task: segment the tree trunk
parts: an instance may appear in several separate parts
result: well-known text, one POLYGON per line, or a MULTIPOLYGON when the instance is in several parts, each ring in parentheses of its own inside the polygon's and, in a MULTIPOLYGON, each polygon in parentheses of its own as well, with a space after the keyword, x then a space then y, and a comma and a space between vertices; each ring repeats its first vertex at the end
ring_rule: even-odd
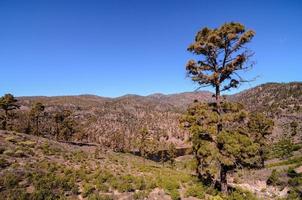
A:
MULTIPOLYGON (((215 97, 217 109, 217 111, 219 118, 217 126, 217 135, 219 135, 222 130, 221 114, 221 110, 220 93, 220 85, 216 85, 215 97)), ((226 194, 228 192, 227 185, 227 167, 222 164, 220 164, 220 178, 221 192, 226 194)))
POLYGON ((223 165, 221 165, 220 174, 220 180, 221 188, 221 192, 225 194, 228 192, 227 179, 227 168, 223 165))

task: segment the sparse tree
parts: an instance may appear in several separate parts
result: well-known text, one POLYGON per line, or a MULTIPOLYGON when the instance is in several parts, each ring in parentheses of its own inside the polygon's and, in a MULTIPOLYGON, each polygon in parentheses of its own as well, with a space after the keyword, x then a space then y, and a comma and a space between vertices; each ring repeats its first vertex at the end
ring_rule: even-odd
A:
POLYGON ((176 147, 174 143, 170 143, 168 146, 168 152, 167 150, 168 158, 168 162, 169 162, 171 167, 173 168, 175 164, 175 159, 177 155, 176 147))
POLYGON ((142 128, 139 133, 140 133, 139 136, 138 141, 140 155, 144 157, 144 158, 147 157, 147 141, 150 135, 150 134, 149 130, 145 127, 146 128, 142 128))
POLYGON ((124 152, 125 150, 125 136, 123 132, 119 131, 114 131, 110 136, 110 147, 114 150, 112 151, 119 152, 124 152))
MULTIPOLYGON (((188 76, 201 87, 208 86, 214 87, 215 91, 215 100, 214 109, 217 114, 216 129, 217 138, 223 131, 221 114, 223 113, 221 105, 222 103, 221 92, 233 88, 237 88, 241 82, 245 82, 238 72, 252 67, 252 63, 249 62, 249 59, 253 54, 246 46, 254 36, 255 32, 251 30, 246 30, 245 26, 239 23, 232 22, 223 24, 221 27, 213 29, 207 28, 201 29, 196 35, 194 43, 189 46, 188 50, 200 57, 198 60, 190 60, 187 64, 186 68, 188 76)), ((227 182, 226 175, 228 167, 223 160, 218 159, 219 163, 221 189, 225 194, 227 191, 227 182)), ((216 145, 218 147, 218 153, 222 154, 221 148, 216 141, 216 145)), ((217 139, 213 138, 211 139, 215 140, 217 139)))
POLYGON ((155 153, 156 149, 156 144, 151 136, 151 132, 145 127, 139 131, 139 134, 137 138, 137 143, 140 154, 142 157, 147 158, 151 153, 155 153))
POLYGON ((35 125, 35 129, 34 132, 37 136, 38 135, 40 134, 39 130, 40 118, 44 116, 44 113, 45 107, 42 103, 38 102, 37 102, 33 104, 30 111, 30 116, 35 125))
POLYGON ((5 114, 3 118, 2 127, 5 131, 7 128, 7 124, 9 120, 9 112, 13 110, 18 109, 20 107, 17 103, 17 99, 11 94, 6 94, 0 98, 0 107, 3 111, 4 109, 5 114))
POLYGON ((56 128, 55 135, 56 139, 59 139, 70 140, 70 139, 75 132, 75 123, 71 116, 72 112, 69 110, 62 110, 64 111, 59 111, 54 114, 54 120, 56 124, 56 128))

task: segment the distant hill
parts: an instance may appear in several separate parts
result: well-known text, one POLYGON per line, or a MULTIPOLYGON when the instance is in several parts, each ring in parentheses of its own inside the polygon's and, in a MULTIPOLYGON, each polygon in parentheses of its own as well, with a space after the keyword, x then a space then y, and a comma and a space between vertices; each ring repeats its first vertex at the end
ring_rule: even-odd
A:
MULTIPOLYGON (((24 109, 28 108, 33 102, 39 101, 46 105, 49 111, 60 108, 67 108, 74 111, 74 117, 81 123, 84 141, 99 142, 103 138, 117 131, 122 132, 128 135, 136 134, 142 127, 147 127, 151 130, 158 131, 164 131, 169 135, 168 139, 173 141, 180 145, 185 145, 186 133, 180 129, 178 121, 181 114, 186 108, 191 103, 195 100, 204 101, 209 101, 213 100, 211 92, 204 91, 198 92, 189 92, 169 95, 159 94, 153 94, 148 96, 128 95, 116 98, 109 98, 91 95, 69 96, 45 97, 19 97, 20 103, 24 109)), ((274 130, 274 136, 281 136, 291 131, 289 125, 293 120, 299 122, 299 134, 296 138, 301 138, 302 106, 302 82, 293 82, 291 83, 267 83, 244 91, 234 95, 227 96, 228 100, 240 102, 245 105, 247 109, 264 113, 271 117, 275 120, 276 127, 274 130)))

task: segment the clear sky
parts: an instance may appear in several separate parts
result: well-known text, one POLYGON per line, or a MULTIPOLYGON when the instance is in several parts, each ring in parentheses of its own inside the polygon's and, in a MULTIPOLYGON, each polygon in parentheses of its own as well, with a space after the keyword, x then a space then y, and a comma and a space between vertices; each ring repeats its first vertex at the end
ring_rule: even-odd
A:
POLYGON ((50 96, 55 95, 92 94, 115 97, 129 93, 144 95, 157 92, 166 93, 173 93, 187 91, 193 91, 197 86, 185 77, 185 63, 193 56, 185 49, 193 41, 196 31, 205 26, 215 28, 226 22, 238 21, 257 32, 250 46, 256 52, 254 59, 257 63, 254 69, 244 77, 248 78, 259 76, 257 80, 240 88, 242 90, 266 82, 279 82, 302 81, 302 0, 296 0, 249 0, 240 0, 236 1, 226 0, 108 0, 35 0, 0 0, 0 95, 10 92, 17 96, 44 95, 50 96))

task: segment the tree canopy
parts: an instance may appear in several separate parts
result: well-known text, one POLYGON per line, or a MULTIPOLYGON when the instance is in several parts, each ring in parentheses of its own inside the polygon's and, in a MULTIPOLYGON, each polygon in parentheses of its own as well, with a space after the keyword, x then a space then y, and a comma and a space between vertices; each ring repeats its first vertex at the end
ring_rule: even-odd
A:
POLYGON ((194 41, 188 48, 189 51, 199 56, 199 60, 189 60, 186 66, 187 73, 190 78, 202 86, 214 86, 219 92, 238 87, 238 83, 246 81, 236 72, 252 67, 253 63, 249 62, 249 58, 253 55, 253 52, 246 48, 246 44, 251 41, 255 34, 254 30, 246 30, 245 26, 239 23, 230 22, 232 23, 227 23, 218 28, 212 29, 206 27, 198 31, 194 41))
POLYGON ((20 107, 17 103, 17 99, 11 94, 6 94, 0 98, 0 108, 5 111, 5 115, 3 119, 2 126, 2 127, 5 131, 7 127, 7 122, 9 117, 8 114, 8 112, 19 108, 20 107))
POLYGON ((223 165, 227 171, 239 167, 261 167, 262 161, 264 158, 262 154, 262 149, 265 144, 265 136, 271 132, 272 122, 268 119, 263 120, 265 117, 260 114, 250 114, 245 110, 241 104, 237 103, 223 102, 221 106, 222 110, 219 117, 216 111, 216 107, 214 103, 208 103, 195 102, 188 109, 181 121, 183 127, 187 128, 190 132, 193 145, 193 150, 198 162, 198 172, 202 179, 210 183, 218 179, 219 175, 220 165, 223 165), (218 131, 216 125, 221 118, 222 129, 218 131), (259 129, 260 126, 266 129, 259 129))

